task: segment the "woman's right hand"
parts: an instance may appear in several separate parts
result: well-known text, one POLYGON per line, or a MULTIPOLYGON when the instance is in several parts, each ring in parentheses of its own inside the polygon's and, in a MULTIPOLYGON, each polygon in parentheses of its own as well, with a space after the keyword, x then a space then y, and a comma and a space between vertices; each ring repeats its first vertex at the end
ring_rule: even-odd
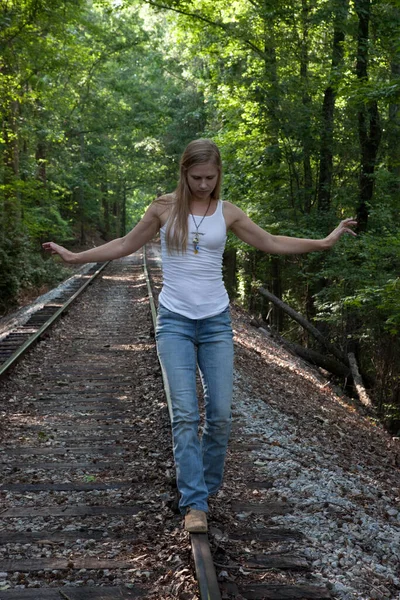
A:
POLYGON ((53 242, 46 242, 42 244, 44 250, 53 254, 57 254, 61 257, 63 261, 69 263, 73 263, 75 254, 62 246, 57 244, 53 242))

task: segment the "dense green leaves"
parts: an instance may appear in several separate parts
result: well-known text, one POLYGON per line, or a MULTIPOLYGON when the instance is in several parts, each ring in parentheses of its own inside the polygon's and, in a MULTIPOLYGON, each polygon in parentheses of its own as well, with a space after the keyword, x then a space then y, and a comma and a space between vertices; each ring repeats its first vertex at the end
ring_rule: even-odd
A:
MULTIPOLYGON (((324 332, 345 349, 356 349, 363 371, 371 375, 381 407, 399 392, 400 370, 398 332, 400 306, 398 284, 400 265, 399 207, 400 187, 399 129, 400 125, 400 10, 395 2, 331 0, 324 2, 246 2, 166 0, 148 3, 169 14, 181 57, 198 88, 202 90, 209 109, 206 131, 220 144, 225 164, 224 197, 237 203, 259 224, 273 233, 323 238, 343 217, 358 214, 361 229, 368 230, 357 239, 345 239, 330 253, 288 258, 265 257, 230 237, 228 244, 232 252, 236 251, 237 280, 230 278, 229 285, 252 310, 267 316, 269 310, 254 292, 259 284, 266 285, 312 319, 317 319, 324 332)), ((270 323, 288 330, 288 334, 304 342, 303 332, 285 323, 273 311, 270 323)))
POLYGON ((125 233, 141 216, 146 206, 156 195, 174 189, 180 153, 191 138, 211 136, 221 147, 225 167, 224 198, 238 204, 261 226, 276 234, 315 237, 325 237, 342 217, 358 214, 362 231, 357 239, 345 239, 331 252, 298 257, 268 257, 247 247, 233 236, 229 238, 226 270, 230 292, 287 334, 309 344, 302 331, 285 322, 281 314, 271 311, 255 291, 263 283, 319 324, 326 334, 344 349, 355 348, 364 372, 369 374, 381 409, 400 396, 399 340, 400 197, 400 9, 396 0, 291 0, 287 2, 235 0, 9 0, 0 6, 0 108, 2 119, 0 134, 0 255, 3 307, 16 296, 21 285, 53 278, 40 254, 40 241, 51 237, 65 243, 85 243, 96 231, 105 240, 125 233))
MULTIPOLYGON (((180 66, 172 57, 168 57, 164 17, 155 16, 139 4, 123 7, 121 3, 104 1, 38 2, 7 2, 0 8, 0 19, 4 27, 0 32, 0 108, 2 116, 0 178, 0 244, 3 250, 2 274, 10 273, 9 295, 2 295, 1 303, 3 308, 30 279, 25 274, 33 272, 18 259, 29 248, 38 254, 37 273, 42 272, 40 265, 40 243, 46 239, 85 244, 88 232, 98 230, 104 240, 122 234, 139 219, 148 203, 159 193, 174 187, 179 153, 188 141, 202 133, 204 122, 202 93, 185 79, 180 66), (12 253, 8 244, 13 238, 22 240, 22 244, 14 244, 12 253)), ((32 275, 31 282, 39 278, 32 275)))

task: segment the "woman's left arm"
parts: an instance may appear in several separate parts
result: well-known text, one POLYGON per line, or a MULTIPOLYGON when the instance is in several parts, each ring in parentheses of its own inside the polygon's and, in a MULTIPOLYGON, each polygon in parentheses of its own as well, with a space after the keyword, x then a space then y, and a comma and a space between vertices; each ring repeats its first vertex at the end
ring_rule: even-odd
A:
POLYGON ((248 244, 253 246, 262 251, 273 254, 296 254, 326 250, 332 247, 340 238, 344 233, 356 236, 355 232, 350 228, 357 224, 356 220, 352 218, 343 220, 326 238, 317 240, 276 235, 273 235, 267 232, 254 223, 243 211, 231 203, 225 202, 224 213, 228 228, 232 230, 241 240, 248 244))

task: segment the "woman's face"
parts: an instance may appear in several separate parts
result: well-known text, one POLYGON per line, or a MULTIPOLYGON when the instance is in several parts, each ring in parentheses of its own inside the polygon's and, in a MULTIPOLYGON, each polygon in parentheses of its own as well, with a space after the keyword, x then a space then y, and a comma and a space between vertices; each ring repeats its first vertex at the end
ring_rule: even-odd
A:
POLYGON ((187 181, 194 200, 203 201, 209 201, 211 195, 217 184, 219 173, 217 166, 212 161, 196 165, 189 168, 187 172, 187 181))

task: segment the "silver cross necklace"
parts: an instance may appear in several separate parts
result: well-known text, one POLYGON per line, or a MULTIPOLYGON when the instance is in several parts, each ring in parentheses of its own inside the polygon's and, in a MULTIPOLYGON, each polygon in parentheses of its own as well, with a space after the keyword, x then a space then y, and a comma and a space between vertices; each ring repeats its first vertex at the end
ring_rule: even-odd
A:
POLYGON ((194 215, 190 212, 196 231, 194 232, 194 236, 192 241, 194 249, 194 254, 198 254, 200 248, 199 241, 200 243, 199 233, 199 229, 203 221, 207 214, 211 204, 211 196, 210 198, 207 209, 201 220, 199 224, 197 224, 195 220, 194 215))

